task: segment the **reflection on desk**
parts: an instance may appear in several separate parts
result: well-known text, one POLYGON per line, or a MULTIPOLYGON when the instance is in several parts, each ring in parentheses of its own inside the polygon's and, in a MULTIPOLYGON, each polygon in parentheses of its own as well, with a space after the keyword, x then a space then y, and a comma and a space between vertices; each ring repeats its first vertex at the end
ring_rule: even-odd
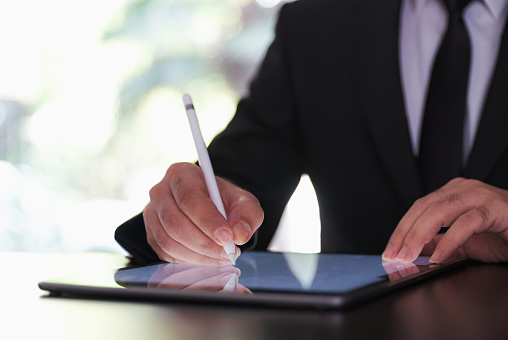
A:
POLYGON ((0 296, 2 315, 0 334, 1 339, 162 339, 250 339, 278 340, 289 339, 430 339, 508 339, 508 324, 505 320, 508 313, 508 265, 471 264, 448 273, 429 279, 410 287, 347 310, 324 312, 319 311, 234 307, 194 304, 107 301, 71 298, 53 298, 37 288, 37 282, 47 279, 74 273, 77 265, 81 270, 111 269, 123 266, 127 261, 122 255, 110 254, 0 254, 3 271, 0 296))

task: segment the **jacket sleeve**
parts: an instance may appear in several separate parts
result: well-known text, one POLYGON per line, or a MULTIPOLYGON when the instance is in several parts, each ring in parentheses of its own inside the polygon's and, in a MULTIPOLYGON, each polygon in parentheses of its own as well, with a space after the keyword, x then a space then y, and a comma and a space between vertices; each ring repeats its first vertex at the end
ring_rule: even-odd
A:
POLYGON ((140 213, 122 224, 115 230, 115 240, 131 255, 131 259, 134 264, 142 264, 160 261, 157 255, 148 243, 142 213, 140 213))

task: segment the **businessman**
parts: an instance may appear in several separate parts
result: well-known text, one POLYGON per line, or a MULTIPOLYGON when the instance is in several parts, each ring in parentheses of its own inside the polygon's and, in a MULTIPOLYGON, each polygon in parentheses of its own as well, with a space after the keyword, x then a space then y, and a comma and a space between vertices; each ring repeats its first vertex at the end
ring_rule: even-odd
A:
POLYGON ((421 253, 432 254, 432 261, 441 262, 456 254, 487 262, 508 261, 508 34, 504 34, 508 0, 459 1, 445 0, 300 0, 282 7, 276 30, 276 36, 252 85, 250 95, 240 101, 236 114, 225 130, 212 141, 209 150, 228 217, 227 222, 209 200, 201 170, 195 164, 176 164, 171 166, 162 180, 150 190, 150 202, 143 212, 117 228, 116 239, 139 261, 165 260, 171 262, 192 262, 208 264, 225 264, 228 259, 221 246, 232 240, 239 246, 266 250, 286 204, 304 172, 311 177, 319 202, 321 223, 322 252, 336 252, 382 254, 385 259, 411 261, 421 253))

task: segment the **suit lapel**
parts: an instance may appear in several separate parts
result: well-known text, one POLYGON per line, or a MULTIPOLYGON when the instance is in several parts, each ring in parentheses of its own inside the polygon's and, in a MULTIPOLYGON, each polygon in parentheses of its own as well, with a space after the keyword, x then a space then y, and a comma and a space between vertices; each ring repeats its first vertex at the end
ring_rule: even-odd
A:
POLYGON ((473 178, 486 181, 494 166, 508 147, 508 75, 508 24, 505 28, 501 42, 498 59, 484 107, 477 134, 465 171, 465 176, 469 178, 473 178))
POLYGON ((361 103, 376 146, 392 183, 401 196, 404 203, 407 207, 411 206, 415 200, 424 194, 417 163, 412 152, 402 90, 399 63, 399 23, 401 0, 384 1, 374 0, 361 9, 363 20, 359 20, 355 35, 353 51, 359 51, 355 57, 356 68, 358 72, 358 88, 362 98, 361 103))

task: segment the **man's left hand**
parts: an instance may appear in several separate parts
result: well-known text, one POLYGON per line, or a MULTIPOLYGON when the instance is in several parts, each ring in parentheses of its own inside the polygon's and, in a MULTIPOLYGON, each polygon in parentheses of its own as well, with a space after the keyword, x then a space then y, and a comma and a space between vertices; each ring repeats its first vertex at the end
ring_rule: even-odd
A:
POLYGON ((399 223, 392 235, 383 254, 383 260, 397 260, 405 262, 412 262, 421 254, 432 254, 430 262, 441 263, 453 256, 459 256, 485 262, 499 262, 508 261, 508 191, 491 186, 479 181, 461 178, 456 178, 438 190, 416 201, 399 223), (450 226, 445 234, 438 234, 441 228, 450 226))

